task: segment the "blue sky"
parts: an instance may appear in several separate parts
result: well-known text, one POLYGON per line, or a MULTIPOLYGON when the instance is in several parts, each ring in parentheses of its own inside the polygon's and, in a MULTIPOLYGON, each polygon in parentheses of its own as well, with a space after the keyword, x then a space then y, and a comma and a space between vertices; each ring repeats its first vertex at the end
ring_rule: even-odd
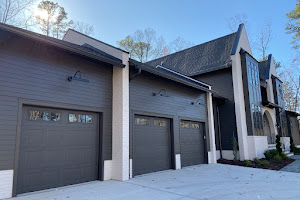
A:
MULTIPOLYGON (((175 0, 153 0, 149 1, 135 0, 111 0, 107 1, 101 0, 87 0, 83 1, 75 0, 58 0, 57 2, 66 9, 72 19, 86 22, 94 26, 95 30, 94 37, 107 43, 117 46, 116 41, 123 39, 127 35, 131 34, 138 29, 143 29, 149 27, 154 28, 159 35, 163 35, 168 43, 179 36, 196 44, 202 43, 230 33, 227 23, 227 19, 241 13, 245 13, 248 17, 248 28, 247 32, 251 35, 252 41, 256 40, 259 30, 265 23, 269 19, 272 23, 272 40, 266 53, 272 53, 276 60, 281 62, 286 66, 290 65, 297 54, 291 47, 290 43, 292 36, 285 33, 285 25, 287 21, 285 14, 293 9, 296 4, 296 0, 286 0, 282 1, 266 0, 231 0, 227 1, 219 0, 187 0, 183 1, 175 0)), ((259 58, 258 52, 253 49, 254 57, 259 58)))

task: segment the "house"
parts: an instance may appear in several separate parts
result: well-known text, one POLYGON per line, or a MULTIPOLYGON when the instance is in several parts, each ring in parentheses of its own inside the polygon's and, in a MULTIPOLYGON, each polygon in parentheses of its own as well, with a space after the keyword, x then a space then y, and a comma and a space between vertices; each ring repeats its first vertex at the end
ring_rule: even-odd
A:
POLYGON ((215 98, 213 102, 217 153, 217 158, 233 159, 232 146, 232 140, 233 136, 237 137, 239 149, 239 155, 241 160, 250 159, 257 157, 262 158, 265 150, 271 148, 275 148, 275 135, 280 134, 283 145, 288 152, 289 148, 289 136, 287 129, 282 88, 282 83, 277 74, 273 57, 270 54, 266 61, 258 62, 252 55, 252 53, 244 25, 241 24, 237 32, 225 36, 178 52, 149 62, 152 66, 162 65, 164 67, 198 80, 202 81, 212 86, 213 90, 217 91, 217 95, 225 100, 225 102, 215 98))
POLYGON ((129 53, 120 49, 70 29, 61 41, 56 39, 4 24, 0 24, 0 112, 2 113, 0 130, 0 198, 7 198, 18 194, 97 180, 118 180, 123 181, 141 174, 205 163, 215 163, 220 158, 232 158, 232 136, 237 137, 239 145, 239 155, 241 160, 263 157, 262 153, 269 148, 268 143, 273 144, 273 136, 281 133, 284 142, 289 141, 287 129, 280 125, 284 123, 282 108, 281 83, 277 76, 272 56, 265 62, 258 62, 253 58, 244 25, 240 25, 237 32, 147 63, 142 63, 129 58, 129 53))

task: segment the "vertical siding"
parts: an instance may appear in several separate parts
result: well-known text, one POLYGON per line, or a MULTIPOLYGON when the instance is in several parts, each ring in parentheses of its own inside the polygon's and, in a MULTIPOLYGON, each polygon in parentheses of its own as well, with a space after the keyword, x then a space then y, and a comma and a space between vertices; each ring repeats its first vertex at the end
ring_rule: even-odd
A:
MULTIPOLYGON (((174 133, 175 153, 178 154, 180 153, 180 143, 179 139, 180 135, 179 131, 180 129, 179 122, 180 124, 180 119, 193 119, 207 121, 206 93, 202 93, 198 90, 164 79, 160 77, 149 74, 145 72, 143 72, 130 82, 130 145, 130 150, 131 154, 130 156, 132 159, 132 138, 134 122, 133 117, 134 112, 142 113, 142 114, 159 117, 164 117, 171 118, 173 122, 174 133), (165 89, 168 97, 159 96, 153 96, 152 92, 158 93, 161 89, 165 89), (192 105, 191 102, 195 102, 200 99, 202 100, 200 102, 205 105, 192 105)), ((209 140, 207 136, 207 141, 209 140)))
POLYGON ((24 39, 1 31, 0 36, 0 131, 0 170, 13 168, 16 137, 17 115, 18 112, 19 98, 21 98, 76 105, 80 110, 80 106, 84 106, 97 107, 103 109, 104 123, 104 159, 111 159, 111 129, 112 87, 112 67, 101 63, 97 63, 78 56, 72 55, 64 51, 28 39, 24 39), (89 79, 90 83, 85 83, 76 81, 70 82, 66 82, 66 77, 70 75, 74 75, 77 70, 81 70, 83 78, 89 79))
POLYGON ((202 75, 198 75, 196 78, 211 85, 212 86, 212 90, 217 91, 217 95, 221 96, 227 99, 226 103, 220 106, 219 109, 220 130, 221 134, 222 148, 224 150, 232 150, 232 139, 233 133, 237 134, 236 125, 235 113, 234 100, 233 88, 232 75, 231 68, 227 68, 229 69, 224 69, 209 73, 204 74, 202 75))

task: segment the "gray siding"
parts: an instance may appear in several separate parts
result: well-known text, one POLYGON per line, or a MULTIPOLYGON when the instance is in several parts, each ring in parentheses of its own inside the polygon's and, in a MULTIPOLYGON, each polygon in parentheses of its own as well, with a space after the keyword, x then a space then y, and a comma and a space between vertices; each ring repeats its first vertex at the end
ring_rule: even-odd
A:
MULTIPOLYGON (((206 122, 207 118, 206 93, 202 93, 198 90, 179 84, 145 72, 143 72, 130 82, 130 126, 130 156, 132 159, 132 138, 134 121, 133 120, 134 114, 142 114, 150 116, 170 118, 173 124, 174 140, 174 149, 176 154, 180 154, 180 144, 179 135, 180 125, 180 119, 193 120, 197 120, 206 122), (165 89, 167 93, 168 97, 158 96, 152 96, 152 92, 158 93, 161 89, 165 89), (203 105, 192 105, 191 102, 195 102, 200 99, 203 105)), ((209 140, 207 133, 207 141, 209 140)))
POLYGON ((232 73, 231 68, 227 68, 229 69, 224 69, 213 72, 200 75, 193 77, 211 85, 212 86, 212 90, 217 91, 217 95, 221 96, 227 99, 226 104, 219 106, 219 116, 222 147, 223 150, 232 150, 232 137, 233 133, 237 134, 235 113, 234 96, 233 90, 232 73))
POLYGON ((112 88, 112 67, 101 63, 97 63, 78 56, 73 55, 61 50, 28 39, 24 39, 2 31, 0 34, 0 127, 0 170, 9 169, 13 169, 16 141, 16 130, 20 98, 75 105, 79 109, 83 106, 96 107, 103 111, 103 123, 104 159, 111 159, 111 128, 112 88), (82 77, 89 79, 90 83, 76 82, 66 82, 66 76, 74 75, 77 70, 82 71, 82 77))

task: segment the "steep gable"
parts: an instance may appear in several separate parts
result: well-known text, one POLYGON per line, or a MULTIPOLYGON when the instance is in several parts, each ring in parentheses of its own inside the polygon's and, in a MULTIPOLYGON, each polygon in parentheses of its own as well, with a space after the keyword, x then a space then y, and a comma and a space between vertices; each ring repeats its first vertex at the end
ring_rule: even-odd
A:
POLYGON ((222 69, 227 68, 231 66, 231 53, 237 33, 233 33, 222 37, 199 45, 171 54, 158 59, 153 60, 148 62, 149 65, 156 66, 161 64, 165 67, 173 70, 188 76, 192 76, 222 69))

